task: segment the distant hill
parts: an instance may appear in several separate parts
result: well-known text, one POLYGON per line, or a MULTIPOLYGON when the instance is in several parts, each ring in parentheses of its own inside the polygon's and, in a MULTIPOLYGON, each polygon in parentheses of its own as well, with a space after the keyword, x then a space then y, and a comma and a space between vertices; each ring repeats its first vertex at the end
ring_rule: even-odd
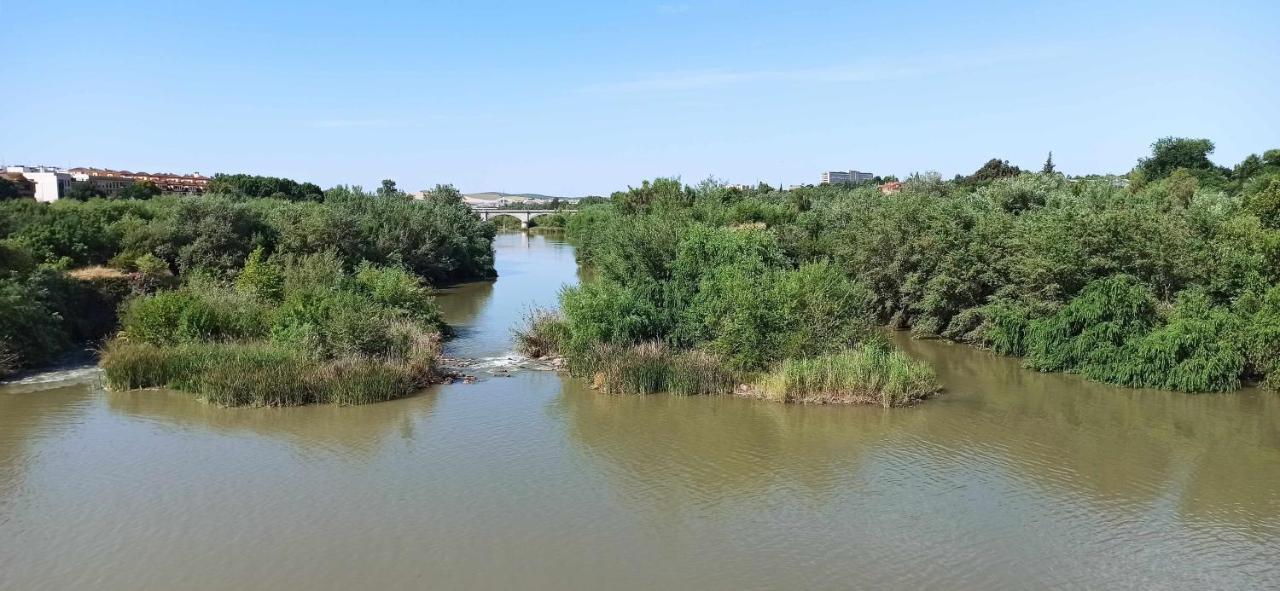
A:
MULTIPOLYGON (((510 201, 519 201, 529 199, 536 199, 547 200, 557 198, 554 196, 531 193, 525 193, 515 194, 499 192, 483 192, 477 193, 463 194, 466 198, 490 201, 504 198, 510 201)), ((558 197, 560 200, 573 201, 580 199, 580 197, 558 197)))

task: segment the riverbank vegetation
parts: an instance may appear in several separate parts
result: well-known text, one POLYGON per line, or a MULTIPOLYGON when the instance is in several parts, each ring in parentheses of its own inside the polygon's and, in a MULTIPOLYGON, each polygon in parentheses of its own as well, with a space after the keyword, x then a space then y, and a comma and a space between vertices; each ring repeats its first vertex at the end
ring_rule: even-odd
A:
MULTIPOLYGON (((674 179, 659 179, 614 194, 608 204, 586 207, 568 221, 568 236, 596 278, 564 292, 562 352, 576 373, 601 376, 630 375, 604 366, 598 348, 666 346, 670 356, 693 351, 716 356, 734 371, 764 377, 775 397, 804 400, 816 382, 834 398, 861 398, 863 384, 920 384, 895 393, 893 400, 913 400, 933 388, 911 371, 893 371, 888 347, 871 327, 877 324, 967 343, 1025 358, 1026 366, 1041 371, 1063 371, 1118 385, 1196 392, 1230 391, 1249 381, 1280 386, 1280 149, 1249 157, 1230 169, 1211 162, 1211 141, 1166 138, 1126 176, 1066 177, 1049 161, 1034 174, 995 158, 973 174, 946 181, 935 174, 914 174, 899 185, 836 185, 787 190, 728 188, 713 181, 689 187, 674 179)), ((645 378, 626 391, 652 391, 659 380, 645 378)), ((656 355, 647 349, 636 357, 652 360, 656 355)))
POLYGON ((232 285, 201 275, 191 276, 181 288, 133 298, 123 309, 120 335, 106 346, 101 359, 108 385, 114 388, 166 387, 188 391, 216 404, 270 406, 330 402, 350 405, 406 396, 433 380, 441 333, 446 329, 429 291, 416 276, 401 267, 383 267, 365 263, 350 273, 333 253, 314 254, 278 262, 265 260, 260 249, 253 251, 232 285))
MULTIPOLYGON (((785 360, 837 355, 850 349, 888 351, 887 339, 872 326, 872 292, 825 260, 796 261, 788 255, 778 233, 760 223, 710 224, 691 216, 691 200, 667 209, 625 211, 627 199, 653 189, 696 199, 697 191, 680 187, 676 181, 663 180, 615 198, 614 204, 588 208, 570 220, 570 237, 580 246, 582 258, 591 265, 595 278, 561 293, 562 318, 546 313, 534 314, 516 336, 520 349, 566 357, 571 372, 589 378, 602 391, 628 394, 664 391, 686 394, 766 393, 752 384, 785 360)), ((866 394, 856 400, 905 405, 939 390, 932 377, 915 392, 902 396, 881 391, 882 379, 846 385, 866 394)), ((804 402, 853 402, 855 398, 833 391, 801 397, 767 397, 804 402)))
POLYGON ((113 387, 175 386, 221 404, 287 404, 330 401, 348 403, 402 396, 430 378, 443 326, 427 285, 493 277, 493 226, 478 219, 452 187, 439 186, 417 201, 398 191, 368 193, 356 187, 337 187, 318 195, 313 184, 235 174, 215 178, 229 192, 194 196, 166 195, 150 199, 98 199, 44 203, 18 199, 0 203, 0 374, 47 364, 66 351, 100 339, 115 330, 117 306, 122 314, 120 335, 104 348, 103 363, 113 387), (257 387, 252 384, 279 384, 292 379, 293 388, 257 387), (106 271, 85 274, 86 266, 106 271))

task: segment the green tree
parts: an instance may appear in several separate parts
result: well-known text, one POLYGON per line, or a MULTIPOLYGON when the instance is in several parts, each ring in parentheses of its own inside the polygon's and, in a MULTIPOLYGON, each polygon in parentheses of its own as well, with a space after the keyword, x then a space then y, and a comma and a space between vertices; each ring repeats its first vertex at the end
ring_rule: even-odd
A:
POLYGON ((1272 149, 1264 152, 1262 159, 1264 165, 1280 169, 1280 149, 1272 149))
POLYGON ((217 193, 246 198, 280 198, 295 201, 321 201, 325 196, 320 187, 310 182, 299 183, 291 179, 243 174, 226 174, 218 173, 210 181, 206 190, 210 193, 217 193))
POLYGON ((380 197, 389 197, 398 196, 402 193, 398 189, 395 181, 391 179, 383 179, 380 186, 377 191, 377 195, 380 197))
POLYGON ((26 191, 24 191, 23 183, 30 184, 24 179, 11 179, 0 177, 0 201, 12 200, 21 198, 26 191))
POLYGON ((1272 178, 1262 190, 1247 197, 1245 204, 1246 208, 1259 218, 1263 226, 1273 230, 1280 230, 1280 178, 1272 178))
POLYGON ((425 199, 432 202, 445 205, 456 204, 461 204, 463 201, 463 194, 451 184, 438 184, 431 189, 425 192, 425 199))
POLYGON ((1237 181, 1244 181, 1263 171, 1265 167, 1263 160, 1256 154, 1250 154, 1234 167, 1232 173, 1233 179, 1237 181))
POLYGON ((1016 176, 1024 172, 1018 167, 1010 164, 1007 160, 1003 160, 996 158, 992 158, 985 163, 976 171, 971 175, 960 179, 962 184, 971 185, 977 185, 987 183, 1000 178, 1016 176))
POLYGON ((1143 171, 1148 181, 1153 181, 1166 178, 1179 168, 1202 172, 1221 173, 1208 157, 1215 149, 1214 143, 1207 139, 1199 139, 1166 137, 1158 140, 1151 145, 1152 153, 1150 157, 1140 159, 1137 168, 1143 171))
POLYGON ((117 198, 122 199, 133 199, 146 200, 160 195, 162 191, 153 181, 148 180, 138 181, 127 186, 118 193, 117 198))
POLYGON ((235 284, 237 291, 255 296, 267 301, 279 301, 283 293, 283 276, 276 266, 266 260, 263 247, 259 246, 253 250, 247 258, 235 284))
POLYGON ((1056 169, 1054 164, 1052 155, 1052 151, 1050 151, 1046 160, 1041 170, 1041 174, 1052 174, 1056 172, 1056 169))
POLYGON ((79 201, 86 201, 90 199, 104 197, 105 193, 100 190, 91 182, 86 181, 84 182, 77 181, 72 183, 64 198, 79 201))
POLYGON ((1190 205, 1193 198, 1196 192, 1199 188, 1199 181, 1191 172, 1184 168, 1178 168, 1169 176, 1166 182, 1170 197, 1175 205, 1185 208, 1190 205))

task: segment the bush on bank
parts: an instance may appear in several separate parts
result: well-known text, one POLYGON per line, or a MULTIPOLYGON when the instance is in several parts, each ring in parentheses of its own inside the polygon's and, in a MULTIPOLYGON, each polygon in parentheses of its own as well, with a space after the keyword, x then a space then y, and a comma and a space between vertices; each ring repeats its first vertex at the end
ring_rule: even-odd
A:
POLYGON ((328 253, 287 259, 284 268, 254 252, 234 285, 203 276, 192 276, 181 288, 134 298, 125 308, 120 336, 107 345, 100 360, 112 388, 166 387, 187 391, 215 404, 269 406, 320 403, 359 404, 405 396, 426 385, 434 377, 443 322, 427 287, 406 269, 363 264, 352 272, 346 271, 336 254, 328 253))
MULTIPOLYGON (((885 338, 873 329, 872 293, 825 259, 793 265, 776 232, 752 223, 718 227, 693 220, 678 208, 669 216, 633 215, 624 219, 620 208, 610 207, 601 212, 589 207, 571 221, 571 237, 577 241, 583 231, 592 231, 583 255, 591 264, 595 278, 561 292, 561 314, 534 313, 516 333, 518 348, 530 355, 563 355, 573 373, 587 377, 601 390, 612 393, 728 394, 790 360, 832 355, 865 345, 884 347, 885 338), (596 229, 583 225, 577 217, 595 219, 596 229)), ((936 393, 936 384, 906 395, 880 391, 887 381, 864 380, 862 397, 781 396, 775 399, 798 402, 845 402, 907 404, 936 393)), ((682 204, 689 193, 676 191, 668 196, 682 204)), ((628 207, 638 208, 648 197, 633 199, 628 207)))
POLYGON ((115 308, 130 291, 128 279, 123 277, 79 277, 66 274, 55 266, 37 264, 35 255, 21 245, 10 241, 0 240, 0 378, 21 370, 53 363, 77 344, 95 340, 105 336, 115 325, 115 308))

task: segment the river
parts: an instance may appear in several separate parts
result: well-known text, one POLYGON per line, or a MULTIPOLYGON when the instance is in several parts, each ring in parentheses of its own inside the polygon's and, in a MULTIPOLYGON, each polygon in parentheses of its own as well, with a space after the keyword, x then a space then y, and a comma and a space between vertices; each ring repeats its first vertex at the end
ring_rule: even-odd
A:
MULTIPOLYGON (((0 387, 0 589, 695 589, 1020 589, 1047 588, 1276 589, 1280 581, 1280 395, 1252 390, 1226 395, 1191 395, 1123 389, 1019 369, 1017 361, 956 345, 897 337, 901 347, 934 364, 948 392, 938 399, 907 409, 793 406, 723 397, 612 397, 550 371, 523 371, 435 388, 408 399, 357 407, 222 409, 164 391, 104 392, 91 369, 0 387)), ((550 235, 500 234, 496 243, 499 280, 447 289, 439 301, 459 334, 447 347, 450 356, 500 359, 511 351, 509 329, 532 303, 552 304, 561 285, 578 280, 571 247, 550 235)))

